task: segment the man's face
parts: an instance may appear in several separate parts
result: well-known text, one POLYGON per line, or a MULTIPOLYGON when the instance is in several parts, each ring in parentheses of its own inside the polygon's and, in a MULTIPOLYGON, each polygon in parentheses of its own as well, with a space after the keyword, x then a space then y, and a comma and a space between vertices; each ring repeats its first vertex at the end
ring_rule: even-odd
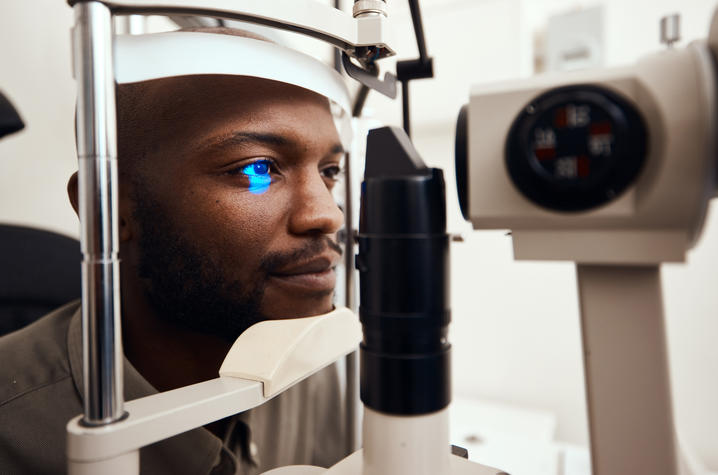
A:
POLYGON ((335 277, 334 269, 341 255, 334 237, 344 218, 331 193, 344 154, 326 99, 304 89, 264 80, 218 76, 168 79, 150 91, 157 103, 152 128, 144 132, 152 135, 154 144, 148 147, 130 187, 136 243, 129 255, 157 312, 166 318, 201 331, 220 334, 232 340, 255 321, 320 314, 331 310, 335 277))

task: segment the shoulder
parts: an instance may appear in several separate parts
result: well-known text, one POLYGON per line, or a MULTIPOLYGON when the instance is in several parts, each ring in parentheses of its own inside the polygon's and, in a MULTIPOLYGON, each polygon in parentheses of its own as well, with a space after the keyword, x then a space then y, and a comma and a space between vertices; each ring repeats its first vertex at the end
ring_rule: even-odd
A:
POLYGON ((66 464, 64 452, 65 428, 68 420, 82 412, 82 405, 72 374, 68 357, 68 331, 71 320, 80 307, 79 301, 66 305, 47 315, 29 326, 0 338, 0 431, 0 473, 64 473, 66 464))
POLYGON ((7 404, 16 399, 70 378, 71 374, 67 348, 67 333, 70 320, 80 307, 79 301, 75 301, 56 310, 30 325, 0 338, 0 373, 0 410, 7 404))

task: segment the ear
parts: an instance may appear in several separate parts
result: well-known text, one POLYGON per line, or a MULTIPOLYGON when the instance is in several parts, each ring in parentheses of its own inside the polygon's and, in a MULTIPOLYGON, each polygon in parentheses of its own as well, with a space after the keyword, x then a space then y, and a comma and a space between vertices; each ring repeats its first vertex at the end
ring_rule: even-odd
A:
POLYGON ((71 176, 68 181, 67 188, 68 197, 71 204, 75 212, 79 216, 79 211, 78 188, 78 172, 74 172, 71 176))
POLYGON ((132 205, 132 201, 125 189, 126 183, 121 180, 119 181, 118 204, 119 236, 120 242, 126 242, 132 240, 134 233, 133 234, 132 205))
MULTIPOLYGON (((130 205, 126 196, 121 196, 119 200, 119 237, 121 242, 131 240, 132 236, 131 227, 127 218, 130 211, 130 205)), ((68 180, 67 191, 70 202, 75 212, 79 216, 78 172, 74 172, 68 180)))

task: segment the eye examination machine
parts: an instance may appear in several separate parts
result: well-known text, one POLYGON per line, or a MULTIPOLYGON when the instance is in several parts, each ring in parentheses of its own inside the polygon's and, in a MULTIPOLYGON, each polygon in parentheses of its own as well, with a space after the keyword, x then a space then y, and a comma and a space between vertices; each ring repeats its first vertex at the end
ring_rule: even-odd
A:
MULTIPOLYGON (((67 464, 70 475, 139 474, 139 448, 258 406, 320 369, 358 350, 358 361, 348 356, 347 374, 359 367, 361 400, 363 404, 362 447, 332 467, 288 466, 265 472, 274 475, 498 475, 506 472, 470 461, 448 440, 451 393, 449 256, 452 237, 447 232, 446 187, 455 185, 421 159, 409 137, 408 81, 433 76, 433 63, 426 53, 418 1, 409 1, 420 58, 397 63, 396 73, 379 74, 382 60, 396 54, 389 39, 392 26, 385 0, 357 0, 351 13, 311 0, 69 0, 74 12, 73 69, 77 87, 77 139, 82 256, 82 300, 84 412, 67 424, 67 464), (347 305, 327 315, 261 322, 244 331, 228 353, 215 380, 124 402, 120 319, 116 109, 115 84, 194 74, 246 75, 288 83, 316 92, 330 99, 341 139, 347 144, 352 138, 351 117, 358 115, 369 90, 394 98, 401 82, 405 126, 372 129, 367 136, 357 231, 352 229, 351 180, 346 182, 347 305), (353 105, 342 76, 316 60, 283 47, 246 38, 183 31, 149 35, 114 35, 113 19, 116 15, 197 15, 246 22, 309 35, 338 49, 342 72, 360 85, 353 105), (359 277, 359 296, 354 303, 352 267, 359 277)), ((594 475, 679 474, 665 337, 660 268, 663 262, 682 262, 700 235, 718 176, 716 147, 718 15, 704 40, 657 53, 626 67, 550 74, 474 87, 458 115, 456 131, 456 184, 462 213, 476 230, 510 229, 515 260, 575 261, 578 283, 592 466, 594 475)))

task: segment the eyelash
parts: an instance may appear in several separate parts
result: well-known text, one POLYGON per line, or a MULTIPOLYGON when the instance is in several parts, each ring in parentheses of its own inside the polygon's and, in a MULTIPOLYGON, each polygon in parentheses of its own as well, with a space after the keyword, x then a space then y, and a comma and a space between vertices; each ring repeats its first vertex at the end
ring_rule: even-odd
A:
POLYGON ((256 173, 256 166, 262 164, 266 164, 267 168, 267 173, 276 173, 276 166, 274 162, 270 159, 262 158, 249 163, 244 164, 227 171, 226 173, 230 175, 239 175, 244 173, 246 175, 250 175, 249 171, 250 167, 255 167, 252 174, 260 175, 256 173))
POLYGON ((326 178, 333 182, 337 182, 340 178, 343 173, 343 169, 338 165, 334 165, 323 169, 321 172, 326 178), (331 169, 331 175, 325 174, 331 169))
MULTIPOLYGON (((267 168, 266 173, 270 175, 277 172, 277 168, 275 163, 273 160, 266 158, 262 158, 249 163, 244 164, 227 171, 226 174, 234 176, 243 174, 247 176, 253 175, 260 176, 265 174, 263 173, 257 173, 256 166, 262 164, 266 164, 267 168), (255 167, 253 170, 249 167, 255 167)), ((344 169, 338 165, 332 165, 320 170, 320 174, 333 183, 337 182, 343 174, 344 169)))

